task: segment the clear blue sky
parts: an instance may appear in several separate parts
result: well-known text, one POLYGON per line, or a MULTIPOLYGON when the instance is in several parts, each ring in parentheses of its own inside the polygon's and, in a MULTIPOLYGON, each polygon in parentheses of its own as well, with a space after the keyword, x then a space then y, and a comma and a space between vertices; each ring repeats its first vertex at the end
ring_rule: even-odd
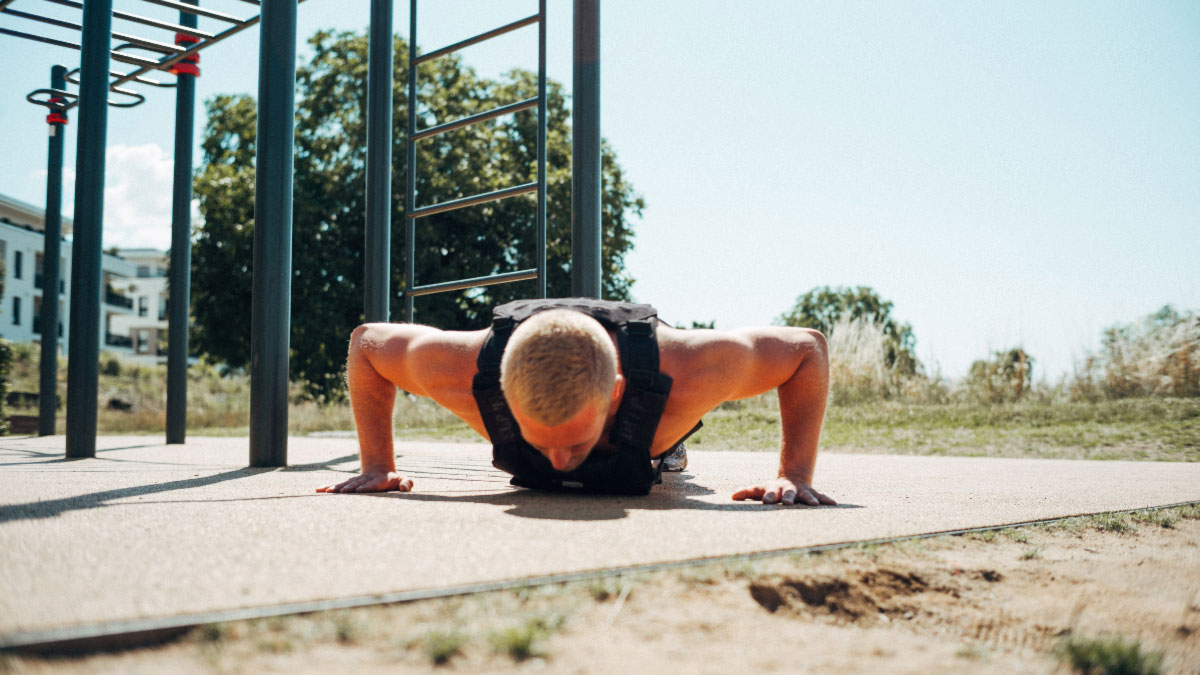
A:
MULTIPOLYGON (((754 2, 645 2, 602 0, 602 130, 648 205, 628 261, 637 300, 653 302, 671 322, 715 319, 720 329, 771 322, 803 292, 817 285, 870 285, 895 303, 894 315, 914 326, 920 356, 953 378, 990 350, 1022 344, 1039 360, 1039 376, 1057 377, 1113 322, 1133 320, 1169 302, 1186 310, 1200 307, 1200 2, 754 2)), ((155 89, 141 108, 110 111, 106 245, 167 245, 174 96, 155 89)), ((47 85, 51 63, 77 64, 78 53, 0 36, 0 157, 0 192, 40 205, 44 199, 45 132, 43 111, 23 101, 25 92, 47 85)), ((537 11, 534 0, 424 2, 417 41, 428 50, 537 11)), ((258 28, 204 52, 197 96, 201 101, 220 92, 256 93, 258 28)), ((484 76, 536 65, 536 29, 530 28, 462 53, 484 76)), ((309 0, 300 6, 300 40, 321 28, 366 29, 369 0, 309 0)), ((550 0, 550 76, 571 86, 571 2, 550 0)), ((116 0, 117 9, 170 19, 173 13, 135 0, 116 0)), ((34 0, 18 0, 12 7, 72 18, 74 11, 34 0)), ((67 33, 0 14, 0 26, 68 37, 67 33)), ((233 0, 210 0, 205 5, 247 17, 255 8, 233 0)), ((408 5, 396 5, 395 32, 408 33, 408 5)), ((155 31, 117 23, 117 27, 149 37, 155 31)), ((74 168, 74 133, 68 136, 68 167, 74 168)))

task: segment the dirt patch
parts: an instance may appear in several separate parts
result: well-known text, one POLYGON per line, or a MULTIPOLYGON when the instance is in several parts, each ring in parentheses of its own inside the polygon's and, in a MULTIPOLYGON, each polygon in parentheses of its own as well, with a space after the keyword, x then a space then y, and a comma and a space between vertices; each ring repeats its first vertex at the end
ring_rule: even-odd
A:
POLYGON ((1071 673, 1055 649, 1075 638, 1111 639, 1161 657, 1162 673, 1200 673, 1200 520, 1158 515, 1140 517, 1083 519, 1050 529, 1033 527, 1001 533, 942 538, 745 563, 733 563, 392 606, 207 626, 172 645, 66 659, 0 656, 0 672, 406 672, 671 672, 724 673, 732 670, 873 673, 884 672, 1071 673))

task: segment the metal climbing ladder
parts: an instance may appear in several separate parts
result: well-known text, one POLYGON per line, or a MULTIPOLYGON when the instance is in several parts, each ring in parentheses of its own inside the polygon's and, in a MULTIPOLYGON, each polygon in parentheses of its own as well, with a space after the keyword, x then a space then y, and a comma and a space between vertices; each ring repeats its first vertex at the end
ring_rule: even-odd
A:
POLYGON ((546 0, 539 0, 539 10, 536 14, 425 54, 417 55, 417 0, 410 0, 408 92, 406 217, 406 282, 405 299, 406 321, 412 323, 414 315, 414 297, 532 279, 538 279, 538 298, 546 298, 546 148, 547 126, 546 71, 546 0), (535 268, 495 274, 481 277, 417 285, 415 277, 415 237, 416 219, 533 192, 537 192, 537 247, 535 268), (536 107, 538 111, 537 181, 493 191, 416 208, 416 142, 466 126, 536 107), (417 88, 418 66, 423 63, 535 23, 538 24, 538 91, 535 97, 418 131, 416 127, 417 88))

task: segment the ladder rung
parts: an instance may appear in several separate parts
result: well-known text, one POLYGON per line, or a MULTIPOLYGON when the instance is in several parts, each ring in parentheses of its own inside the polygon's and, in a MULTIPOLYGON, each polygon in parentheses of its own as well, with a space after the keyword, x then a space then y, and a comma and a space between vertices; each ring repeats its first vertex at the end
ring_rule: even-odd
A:
POLYGON ((407 218, 418 218, 444 212, 463 208, 479 204, 537 191, 539 183, 534 182, 478 195, 452 200, 413 210, 407 213, 407 218))
POLYGON ((190 14, 225 21, 230 23, 239 24, 245 23, 245 21, 236 17, 197 6, 171 0, 146 0, 146 2, 170 8, 190 14))
POLYGON ((529 269, 515 272, 493 275, 463 280, 415 287, 405 293, 410 296, 415 297, 443 292, 447 292, 472 288, 533 279, 537 278, 538 274, 536 269, 529 269))
POLYGON ((422 130, 412 134, 412 140, 418 140, 450 131, 483 121, 537 106, 539 98, 535 97, 523 101, 473 115, 454 121, 422 130))
POLYGON ((469 46, 498 36, 540 21, 540 13, 531 16, 448 46, 420 56, 414 59, 414 65, 438 58, 469 46))
MULTIPOLYGON (((213 34, 205 31, 172 23, 160 21, 142 16, 114 10, 112 17, 155 27, 204 38, 212 38, 213 34)), ((82 10, 83 5, 75 0, 46 0, 49 2, 82 10)))

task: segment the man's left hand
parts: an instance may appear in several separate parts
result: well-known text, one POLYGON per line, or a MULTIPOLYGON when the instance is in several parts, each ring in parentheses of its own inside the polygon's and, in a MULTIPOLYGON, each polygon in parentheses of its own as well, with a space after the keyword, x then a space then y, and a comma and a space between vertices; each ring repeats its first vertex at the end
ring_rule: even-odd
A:
POLYGON ((777 504, 790 505, 798 503, 813 506, 838 504, 835 500, 817 491, 807 484, 785 478, 777 478, 757 485, 739 490, 733 493, 732 499, 739 501, 748 499, 761 500, 763 504, 777 504))

